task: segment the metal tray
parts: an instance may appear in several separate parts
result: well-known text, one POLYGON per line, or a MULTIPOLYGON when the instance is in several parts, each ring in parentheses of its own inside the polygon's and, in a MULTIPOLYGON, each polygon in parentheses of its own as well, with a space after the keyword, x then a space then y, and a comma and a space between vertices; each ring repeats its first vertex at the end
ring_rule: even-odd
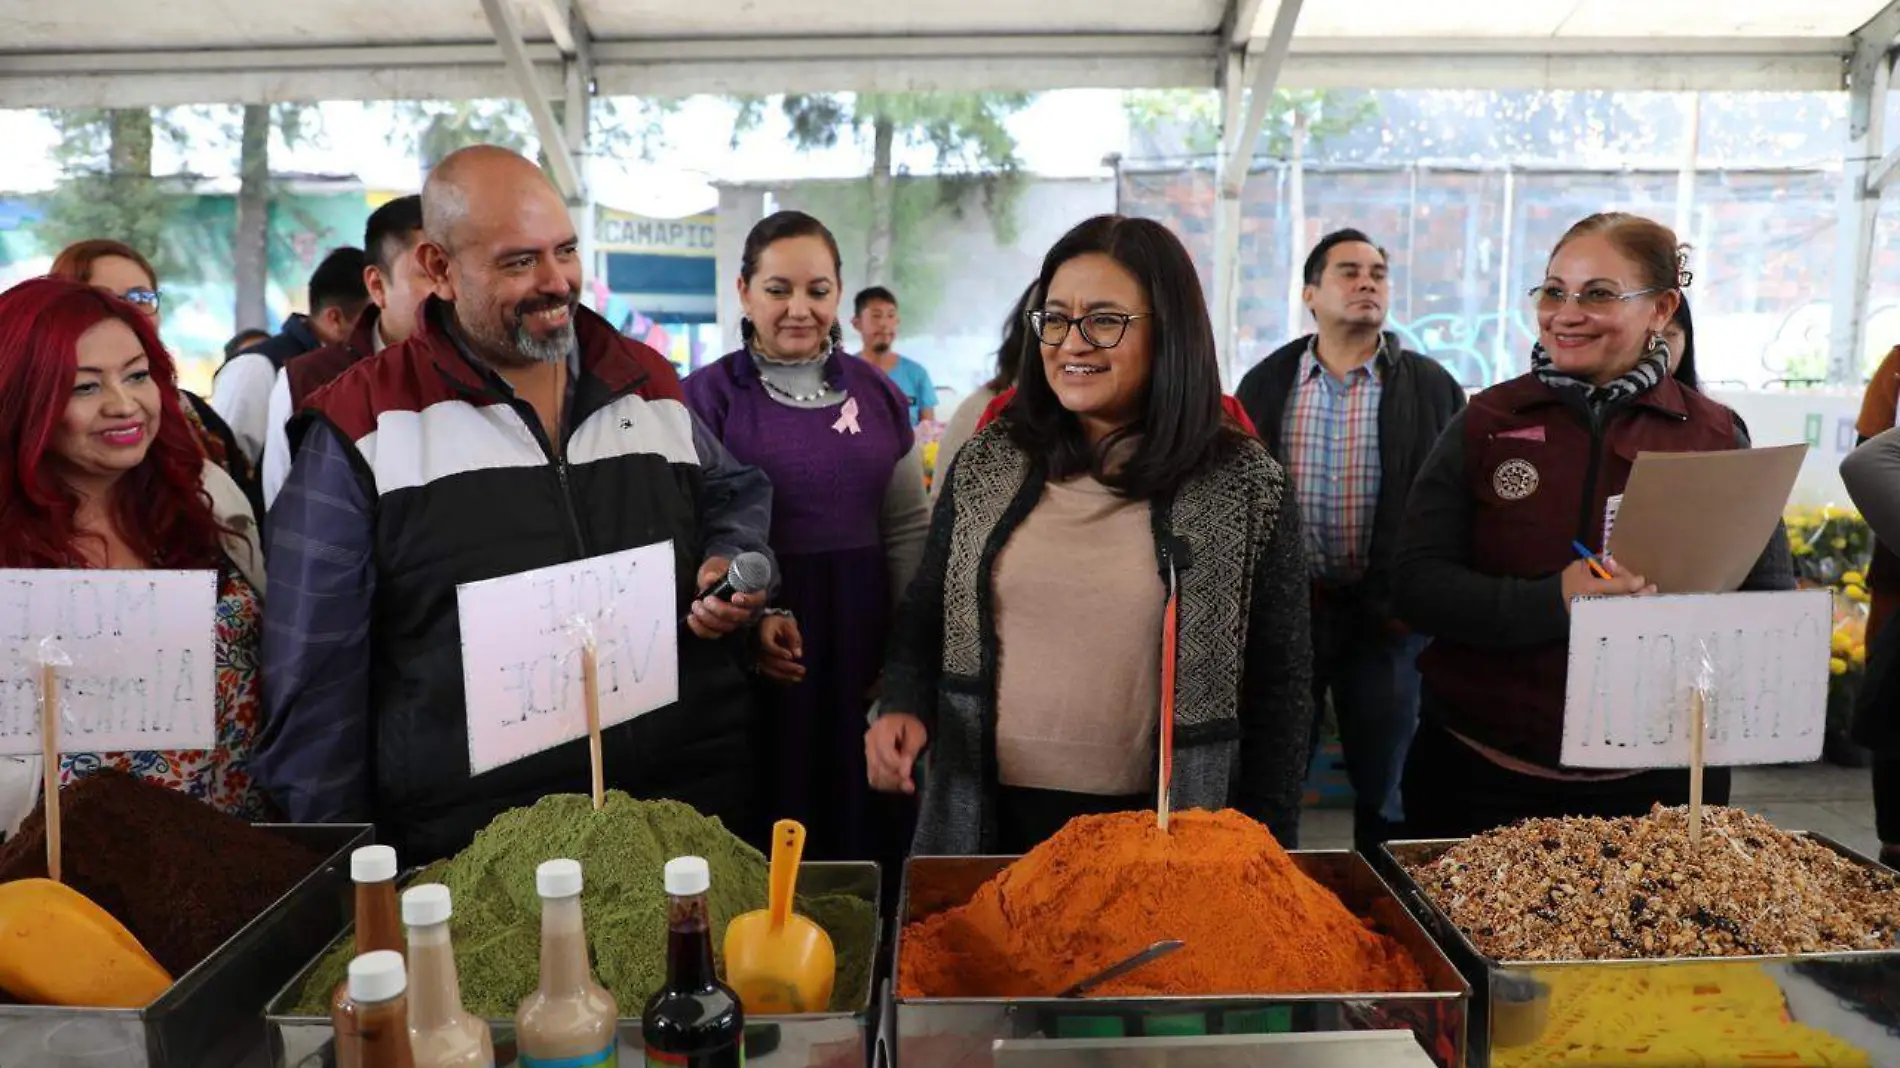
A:
MULTIPOLYGON (((752 1018, 747 1020, 747 1068, 865 1068, 873 1023, 875 973, 861 1003, 850 1012, 752 1018)), ((335 946, 354 936, 347 930, 307 957, 305 965, 282 988, 263 1011, 269 1034, 269 1064, 276 1068, 331 1068, 334 1064, 334 1034, 329 1018, 291 1015, 309 974, 335 946)), ((802 895, 850 894, 868 902, 881 918, 879 865, 866 862, 808 862, 801 865, 797 890, 802 895)), ((619 1064, 643 1064, 644 1049, 639 1016, 623 1016, 619 1022, 619 1064)), ((514 1020, 489 1019, 499 1068, 515 1064, 514 1020)), ((869 949, 876 963, 882 946, 882 919, 869 949)))
MULTIPOLYGON (((1631 1046, 1640 1044, 1643 1017, 1615 1012, 1615 1006, 1638 1003, 1653 1007, 1663 998, 1693 998, 1698 1013, 1749 1012, 1751 1019, 1776 1018, 1785 1049, 1720 1048, 1720 1041, 1697 1044, 1697 1068, 1741 1068, 1766 1064, 1854 1063, 1900 1067, 1900 949, 1801 955, 1558 962, 1503 961, 1485 956, 1407 873, 1407 866, 1431 862, 1462 839, 1387 842, 1374 861, 1472 985, 1470 1063, 1476 1068, 1547 1063, 1556 1045, 1563 1045, 1566 1065, 1624 1066, 1632 1062, 1631 1046), (1600 1020, 1604 1036, 1623 1047, 1589 1055, 1588 1029, 1600 1020), (1854 1049, 1827 1056, 1816 1050, 1815 1031, 1854 1049), (1760 1010, 1763 1000, 1779 1002, 1760 1010)), ((1865 866, 1876 866, 1872 860, 1820 834, 1794 832, 1865 866)), ((1651 1010, 1657 1033, 1676 1030, 1651 1010)))
POLYGON ((266 1040, 261 1015, 266 998, 347 920, 348 852, 372 840, 368 825, 258 824, 259 829, 270 830, 326 856, 326 860, 176 982, 153 1003, 139 1010, 0 1005, 0 1065, 58 1066, 62 1068, 232 1068, 256 1056, 266 1040))
MULTIPOLYGON (((1290 854, 1304 873, 1339 896, 1348 908, 1403 944, 1423 969, 1430 991, 1421 993, 1284 994, 1257 996, 1158 997, 1059 999, 905 999, 892 995, 896 1068, 994 1068, 994 1043, 1001 1040, 1380 1030, 1409 1029, 1439 1068, 1456 1068, 1463 1063, 1469 985, 1406 907, 1365 860, 1351 851, 1295 851, 1290 854)), ((977 889, 1018 857, 914 857, 908 864, 900 906, 896 956, 902 962, 904 926, 969 901, 977 889)))

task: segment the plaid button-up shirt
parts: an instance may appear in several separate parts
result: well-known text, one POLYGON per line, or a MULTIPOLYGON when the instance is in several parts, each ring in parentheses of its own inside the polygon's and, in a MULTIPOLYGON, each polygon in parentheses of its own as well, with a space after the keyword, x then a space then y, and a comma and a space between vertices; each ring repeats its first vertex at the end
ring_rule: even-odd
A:
POLYGON ((1388 354, 1383 334, 1375 358, 1340 379, 1331 376, 1317 357, 1315 334, 1302 355, 1292 396, 1283 413, 1284 458, 1294 483, 1304 525, 1310 573, 1316 581, 1331 584, 1349 583, 1363 576, 1368 563, 1374 515, 1381 487, 1379 411, 1388 354))

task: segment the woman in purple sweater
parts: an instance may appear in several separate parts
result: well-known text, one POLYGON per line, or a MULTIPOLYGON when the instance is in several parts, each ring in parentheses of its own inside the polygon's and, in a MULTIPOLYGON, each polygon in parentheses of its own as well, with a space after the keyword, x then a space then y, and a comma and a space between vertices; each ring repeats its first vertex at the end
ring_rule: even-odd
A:
POLYGON ((796 818, 808 827, 807 854, 817 859, 900 860, 910 835, 907 803, 869 790, 862 741, 895 605, 920 557, 929 517, 922 464, 903 393, 877 368, 842 351, 838 313, 842 279, 837 243, 821 222, 800 212, 783 211, 757 223, 745 242, 738 287, 744 311, 744 346, 686 379, 688 405, 737 458, 766 472, 773 485, 772 546, 780 567, 779 608, 762 621, 757 636, 759 672, 767 679, 764 722, 757 733, 769 778, 764 791, 773 818, 796 818))

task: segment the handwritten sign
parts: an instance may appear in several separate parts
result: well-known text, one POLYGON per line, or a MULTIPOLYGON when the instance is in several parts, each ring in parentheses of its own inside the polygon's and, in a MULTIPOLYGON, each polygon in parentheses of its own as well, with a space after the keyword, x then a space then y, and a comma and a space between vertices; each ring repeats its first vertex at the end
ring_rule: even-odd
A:
POLYGON ((1691 696, 1700 665, 1699 642, 1705 642, 1714 663, 1715 685, 1707 705, 1704 758, 1711 766, 1808 762, 1819 758, 1824 738, 1833 596, 1826 590, 1585 599, 1573 605, 1561 764, 1581 768, 1655 768, 1688 766, 1691 752, 1691 696))
POLYGON ((578 620, 585 620, 595 636, 601 724, 604 730, 678 701, 678 634, 673 547, 669 542, 457 587, 471 774, 478 774, 587 736, 578 620))
POLYGON ((0 755, 39 754, 39 643, 49 637, 73 662, 58 671, 61 752, 118 752, 140 750, 202 750, 216 747, 214 642, 216 575, 211 571, 0 570, 0 755))

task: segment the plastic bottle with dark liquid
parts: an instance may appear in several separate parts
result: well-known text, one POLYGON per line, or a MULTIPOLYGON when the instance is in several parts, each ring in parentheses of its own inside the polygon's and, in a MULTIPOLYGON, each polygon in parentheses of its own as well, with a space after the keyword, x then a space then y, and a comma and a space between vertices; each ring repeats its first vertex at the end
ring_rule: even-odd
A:
POLYGON ((406 971, 402 955, 393 951, 378 951, 358 956, 349 964, 345 999, 331 1009, 337 1064, 347 1063, 365 1068, 414 1068, 408 1024, 406 971))
MULTIPOLYGON (((354 886, 354 954, 359 957, 377 951, 394 951, 400 955, 405 947, 395 883, 398 873, 397 857, 393 848, 385 845, 370 845, 353 850, 350 860, 351 876, 354 886)), ((348 997, 348 980, 337 986, 332 999, 333 1014, 348 997)), ((359 1068, 339 1047, 337 1068, 359 1068)))
POLYGON ((648 1068, 742 1068, 744 1061, 744 1019, 740 998, 716 976, 707 899, 710 883, 709 865, 699 857, 681 857, 666 864, 664 885, 669 896, 667 979, 644 1009, 642 1028, 648 1068))

